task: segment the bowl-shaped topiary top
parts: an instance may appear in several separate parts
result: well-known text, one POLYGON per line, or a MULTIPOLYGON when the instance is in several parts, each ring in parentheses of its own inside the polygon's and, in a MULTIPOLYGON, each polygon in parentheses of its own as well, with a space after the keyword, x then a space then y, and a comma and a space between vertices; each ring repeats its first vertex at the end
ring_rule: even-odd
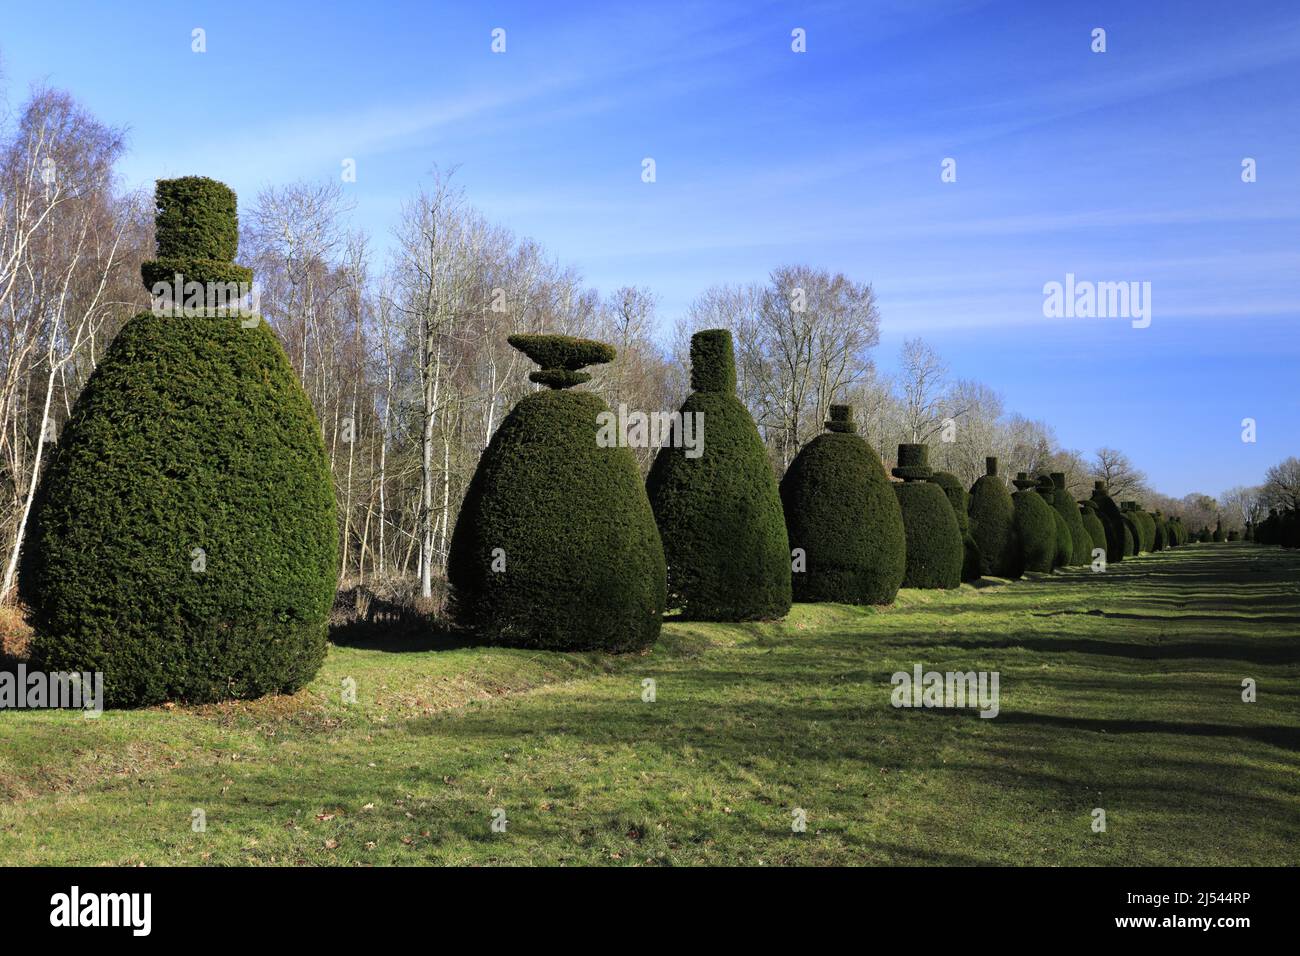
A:
POLYGON ((1023 574, 1022 559, 1014 525, 1014 503, 1003 479, 998 476, 998 459, 990 456, 986 461, 986 475, 979 477, 971 488, 968 509, 970 521, 970 532, 981 553, 982 574, 1014 579, 1023 574))
POLYGON ((801 602, 830 601, 855 604, 891 604, 903 580, 905 556, 904 528, 899 504, 877 452, 862 437, 834 426, 852 422, 848 406, 831 406, 830 432, 817 436, 799 451, 779 485, 791 549, 803 549, 806 568, 793 574, 794 599, 801 602))
POLYGON ((616 350, 606 343, 572 336, 547 334, 514 334, 507 338, 508 343, 526 355, 542 368, 530 373, 530 380, 556 390, 568 388, 591 380, 591 374, 580 371, 587 366, 612 362, 616 355, 616 350))
POLYGON ((156 181, 155 210, 157 257, 142 264, 141 275, 146 288, 152 290, 157 283, 172 283, 178 274, 184 282, 213 283, 252 283, 252 270, 234 263, 238 242, 237 197, 226 184, 204 177, 190 176, 156 181))
POLYGON ((458 517, 447 561, 453 619, 483 643, 557 650, 635 651, 653 644, 660 632, 666 589, 664 554, 633 452, 628 447, 600 446, 597 417, 609 407, 594 393, 555 390, 530 393, 518 402, 499 427, 479 460, 458 517))
MULTIPOLYGON (((710 388, 692 393, 683 404, 680 413, 703 417, 702 453, 692 458, 672 441, 659 450, 647 479, 647 491, 663 541, 668 566, 669 608, 680 608, 684 617, 700 620, 746 620, 779 618, 788 612, 792 599, 790 548, 776 480, 752 417, 734 393, 733 389, 710 388)), ((718 352, 719 341, 730 341, 729 332, 711 331, 694 335, 691 353, 707 367, 693 369, 692 382, 720 386, 727 378, 725 369, 734 369, 730 358, 718 352)))
POLYGON ((233 319, 140 314, 125 324, 80 394, 41 484, 19 582, 37 628, 32 651, 48 671, 103 671, 107 702, 114 706, 154 704, 165 700, 203 702, 297 690, 314 676, 325 657, 328 619, 337 579, 337 533, 334 491, 316 416, 274 333, 264 323, 246 329, 233 319))

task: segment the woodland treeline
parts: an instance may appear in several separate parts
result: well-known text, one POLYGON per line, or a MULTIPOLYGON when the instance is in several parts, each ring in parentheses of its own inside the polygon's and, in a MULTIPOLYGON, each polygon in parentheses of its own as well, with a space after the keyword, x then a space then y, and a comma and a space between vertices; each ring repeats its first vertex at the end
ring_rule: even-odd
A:
MULTIPOLYGON (((933 465, 970 484, 983 473, 985 456, 998 455, 1006 472, 1064 472, 1071 495, 1086 498, 1096 478, 1107 481, 1112 495, 1181 517, 1191 527, 1241 528, 1275 505, 1300 505, 1300 461, 1292 458, 1272 468, 1262 486, 1172 499, 1156 492, 1124 452, 1103 447, 1088 455, 1059 446, 1050 424, 1008 410, 992 385, 951 376, 938 348, 919 338, 904 343, 897 374, 885 377, 874 367, 881 317, 871 285, 810 265, 778 266, 763 283, 704 289, 683 316, 669 324, 652 289, 630 286, 601 292, 538 244, 486 219, 457 185, 454 172, 434 169, 425 185, 414 187, 382 259, 372 238, 351 228, 347 183, 292 182, 240 197, 240 262, 256 270, 263 316, 279 336, 319 415, 334 477, 340 515, 341 586, 361 581, 434 598, 440 596, 451 530, 477 459, 506 411, 531 389, 529 362, 505 342, 511 333, 563 333, 605 340, 618 348, 617 360, 596 370, 591 385, 614 410, 671 411, 687 394, 687 348, 692 331, 729 327, 735 338, 739 394, 754 416, 777 475, 821 428, 832 402, 854 404, 861 432, 887 458, 901 442, 929 442, 933 465)), ((154 254, 152 191, 123 192, 115 171, 127 148, 124 133, 99 122, 65 92, 38 88, 20 107, 0 115, 0 540, 4 558, 3 598, 10 601, 36 480, 81 389, 125 319, 150 305, 139 266, 154 254)), ((638 462, 647 471, 655 449, 637 449, 638 462)))

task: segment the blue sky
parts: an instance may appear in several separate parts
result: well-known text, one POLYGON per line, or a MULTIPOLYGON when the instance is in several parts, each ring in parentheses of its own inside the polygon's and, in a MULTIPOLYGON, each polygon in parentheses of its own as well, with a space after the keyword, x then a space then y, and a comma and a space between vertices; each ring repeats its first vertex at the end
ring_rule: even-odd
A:
POLYGON ((5 4, 0 57, 11 106, 37 80, 70 90, 106 122, 129 127, 128 186, 195 172, 226 180, 247 199, 268 183, 338 177, 344 156, 357 160, 354 221, 384 249, 401 203, 433 165, 459 165, 458 180, 487 216, 539 241, 604 291, 629 283, 659 292, 665 328, 705 286, 762 279, 773 266, 801 261, 874 283, 883 315, 878 364, 888 372, 903 337, 924 335, 962 376, 978 378, 1002 392, 1009 408, 1052 423, 1063 445, 1089 452, 1103 444, 1127 450, 1158 490, 1177 495, 1259 482, 1266 466, 1300 451, 1300 122, 1300 6, 1293 2, 898 2, 697 4, 345 2, 5 4), (1042 286, 1070 272, 1084 280, 1152 282, 1152 325, 1136 330, 1127 319, 1044 318, 1042 286), (1258 420, 1258 443, 1239 440, 1244 417, 1258 420), (1258 182, 1241 182, 1242 158, 1257 160, 1258 182), (192 28, 206 30, 207 53, 191 53, 192 28), (791 52, 791 29, 806 30, 807 53, 791 52), (506 53, 491 53, 491 30, 506 29, 506 53), (655 158, 657 182, 641 182, 642 158, 655 158), (940 182, 940 163, 956 159, 957 182, 940 182), (1090 51, 1094 27, 1107 30, 1105 54, 1090 51))

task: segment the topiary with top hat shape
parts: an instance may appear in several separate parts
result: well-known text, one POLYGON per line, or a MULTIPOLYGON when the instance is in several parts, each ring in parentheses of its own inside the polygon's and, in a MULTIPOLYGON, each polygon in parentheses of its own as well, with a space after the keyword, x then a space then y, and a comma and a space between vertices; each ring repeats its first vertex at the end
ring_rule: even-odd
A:
POLYGON ((1052 510, 1054 518, 1055 550, 1053 560, 1053 567, 1067 567, 1072 561, 1073 545, 1070 529, 1063 516, 1054 509, 1055 486, 1048 475, 1040 475, 1037 480, 1036 490, 1052 510))
POLYGON ((1074 566, 1081 566, 1091 563, 1092 539, 1084 524, 1078 507, 1066 489, 1065 474, 1061 472, 1054 472, 1047 476, 1051 486, 1051 496, 1044 496, 1065 522, 1070 536, 1071 546, 1071 555, 1066 564, 1074 566))
POLYGON ((831 405, 827 430, 802 448, 779 483, 790 547, 804 551, 805 568, 792 574, 794 599, 801 602, 838 602, 856 604, 891 604, 903 580, 905 560, 905 533, 899 504, 876 450, 856 433, 850 405, 831 405))
POLYGON ((1015 530, 1014 503, 1003 479, 998 476, 998 458, 986 457, 986 475, 979 477, 971 488, 968 509, 971 535, 980 551, 982 574, 1015 579, 1023 574, 1023 560, 1015 530))
POLYGON ((507 341, 541 366, 529 378, 548 387, 523 397, 502 422, 481 457, 463 502, 449 549, 448 570, 453 620, 483 643, 560 650, 637 651, 654 643, 660 632, 666 592, 664 554, 632 449, 599 440, 599 417, 609 408, 596 393, 569 390, 591 379, 584 367, 613 360, 615 349, 601 342, 559 335, 511 335, 507 341))
MULTIPOLYGON (((148 705, 166 701, 200 703, 297 690, 313 677, 324 659, 338 564, 338 533, 331 476, 316 416, 273 331, 257 317, 195 306, 187 290, 184 299, 135 316, 121 329, 76 402, 42 482, 21 569, 20 588, 37 628, 32 653, 49 671, 103 671, 105 701, 112 706, 148 705)), ((215 303, 225 283, 250 281, 251 271, 233 263, 238 235, 235 194, 221 183, 198 176, 157 182, 157 257, 141 268, 145 284, 181 282, 215 303)))
POLYGON ((681 407, 681 414, 698 416, 703 425, 702 453, 693 458, 671 441, 658 452, 645 484, 662 539, 668 568, 668 607, 680 609, 686 619, 730 621, 773 619, 786 615, 792 602, 791 553, 776 479, 752 417, 735 394, 736 378, 731 332, 722 329, 697 332, 691 339, 691 383, 694 390, 681 407))
POLYGON ((923 444, 901 444, 898 448, 898 466, 893 469, 894 476, 904 480, 893 485, 902 513, 906 539, 906 562, 903 586, 913 588, 948 589, 960 587, 964 553, 961 533, 952 507, 941 487, 928 481, 932 474, 928 464, 928 447, 923 444))
POLYGON ((1104 553, 1107 549, 1107 538, 1104 524, 1101 520, 1094 502, 1089 499, 1076 502, 1082 524, 1090 540, 1089 564, 1093 559, 1091 552, 1099 549, 1104 553))

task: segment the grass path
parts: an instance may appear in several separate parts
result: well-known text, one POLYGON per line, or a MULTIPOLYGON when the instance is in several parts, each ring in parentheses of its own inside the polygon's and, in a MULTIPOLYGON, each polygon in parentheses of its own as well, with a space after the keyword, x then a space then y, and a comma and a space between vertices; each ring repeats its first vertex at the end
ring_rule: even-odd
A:
POLYGON ((785 864, 1295 864, 1300 830, 1300 554, 1239 544, 1194 546, 1124 562, 1102 575, 1084 571, 949 592, 904 592, 889 610, 800 604, 784 622, 742 625, 668 623, 654 652, 631 658, 429 646, 336 646, 316 683, 298 695, 243 704, 106 713, 96 722, 72 713, 0 712, 0 864, 428 864, 432 863, 785 864), (973 711, 892 708, 890 675, 919 663, 927 670, 1000 672, 1000 714, 983 720, 973 711), (1242 678, 1257 680, 1258 702, 1241 702, 1242 678), (344 678, 356 681, 357 704, 340 701, 344 678), (1093 808, 1106 810, 1106 833, 1091 830, 1093 808), (806 811, 807 832, 792 831, 794 809, 806 811), (505 810, 506 832, 490 829, 495 808, 505 810), (207 831, 191 831, 196 807, 206 814, 207 831), (655 680, 656 702, 641 700, 646 678, 655 680))

